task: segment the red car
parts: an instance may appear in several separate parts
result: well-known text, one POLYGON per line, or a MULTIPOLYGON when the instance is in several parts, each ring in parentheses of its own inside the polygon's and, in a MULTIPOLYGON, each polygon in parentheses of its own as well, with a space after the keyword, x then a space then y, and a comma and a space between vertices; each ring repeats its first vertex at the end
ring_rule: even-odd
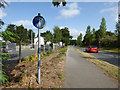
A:
POLYGON ((89 52, 94 52, 98 53, 98 48, 94 46, 89 46, 87 49, 86 47, 86 51, 89 52))

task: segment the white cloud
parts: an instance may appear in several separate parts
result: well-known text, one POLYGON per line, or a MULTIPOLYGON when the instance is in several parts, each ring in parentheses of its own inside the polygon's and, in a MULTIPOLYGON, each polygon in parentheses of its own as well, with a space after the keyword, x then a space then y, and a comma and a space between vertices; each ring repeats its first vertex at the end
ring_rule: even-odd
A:
POLYGON ((105 8, 100 11, 100 13, 111 12, 115 12, 117 9, 116 5, 115 7, 105 8))
POLYGON ((59 13, 60 13, 60 16, 57 17, 57 19, 66 18, 70 18, 75 16, 79 14, 80 14, 80 10, 81 10, 78 5, 77 3, 70 3, 72 4, 68 4, 66 7, 66 9, 62 9, 59 13))
POLYGON ((32 25, 32 22, 28 20, 22 20, 18 21, 15 21, 11 23, 16 25, 20 26, 18 25, 28 26, 32 25))
POLYGON ((70 31, 70 35, 74 36, 73 37, 73 39, 77 39, 77 38, 80 34, 81 32, 84 38, 85 32, 83 30, 79 30, 72 28, 70 28, 69 31, 70 31))
POLYGON ((1 19, 7 15, 6 13, 1 10, 3 9, 0 9, 0 19, 1 19))
POLYGON ((100 13, 104 13, 111 12, 111 14, 109 16, 111 15, 114 19, 115 22, 119 21, 118 20, 118 7, 117 6, 113 6, 115 7, 105 8, 100 11, 100 13))
MULTIPOLYGON (((77 39, 77 38, 80 34, 81 32, 84 38, 85 32, 82 30, 78 30, 74 28, 69 28, 70 34, 72 37, 73 35, 73 39, 77 39)), ((65 27, 60 27, 60 29, 64 28, 65 27)))
POLYGON ((114 5, 115 2, 105 2, 104 5, 106 6, 110 6, 114 5))

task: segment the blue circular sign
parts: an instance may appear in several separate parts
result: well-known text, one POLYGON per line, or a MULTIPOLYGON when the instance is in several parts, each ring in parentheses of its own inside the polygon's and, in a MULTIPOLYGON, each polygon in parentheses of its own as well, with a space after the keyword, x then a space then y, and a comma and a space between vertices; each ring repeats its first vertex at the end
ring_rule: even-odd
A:
POLYGON ((43 27, 47 24, 46 23, 45 19, 41 16, 36 16, 33 20, 33 24, 35 27, 40 29, 45 28, 43 27))

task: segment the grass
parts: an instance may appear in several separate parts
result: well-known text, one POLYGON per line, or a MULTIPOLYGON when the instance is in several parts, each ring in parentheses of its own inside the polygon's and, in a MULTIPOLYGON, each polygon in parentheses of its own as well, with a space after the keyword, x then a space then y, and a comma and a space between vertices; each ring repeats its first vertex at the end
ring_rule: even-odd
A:
POLYGON ((99 48, 99 50, 108 51, 106 52, 111 52, 120 53, 120 49, 116 48, 99 48))
POLYGON ((84 53, 84 52, 77 49, 73 47, 71 48, 73 48, 79 53, 84 56, 86 57, 84 58, 86 58, 100 68, 104 71, 105 71, 105 73, 111 77, 116 80, 118 80, 118 77, 120 77, 119 67, 113 65, 99 59, 98 59, 95 57, 87 53, 84 53))
POLYGON ((58 74, 58 78, 61 80, 64 80, 65 77, 63 72, 59 72, 58 74))

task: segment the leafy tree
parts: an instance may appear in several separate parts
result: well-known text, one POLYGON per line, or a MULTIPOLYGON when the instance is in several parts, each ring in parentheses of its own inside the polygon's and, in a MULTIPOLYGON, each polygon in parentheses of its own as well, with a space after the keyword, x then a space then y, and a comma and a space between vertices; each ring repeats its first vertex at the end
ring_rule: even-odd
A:
POLYGON ((105 37, 100 40, 101 44, 101 47, 107 47, 105 48, 109 47, 113 47, 112 48, 117 46, 117 37, 115 35, 111 35, 110 37, 110 35, 106 35, 106 37, 105 37))
POLYGON ((66 47, 70 42, 70 39, 72 39, 72 36, 70 36, 70 33, 68 28, 66 27, 62 29, 61 28, 62 36, 62 40, 61 40, 64 44, 65 42, 66 47))
POLYGON ((7 6, 8 4, 5 0, 1 0, 0 3, 0 8, 5 8, 6 4, 7 6))
POLYGON ((45 42, 49 42, 49 40, 52 44, 53 42, 53 36, 51 32, 49 31, 47 31, 44 38, 45 40, 45 42))
POLYGON ((77 40, 70 40, 70 45, 75 45, 76 47, 77 43, 77 40))
POLYGON ((120 23, 117 23, 116 26, 115 35, 116 33, 118 44, 117 42, 119 49, 120 47, 120 23))
POLYGON ((100 38, 101 38, 105 37, 107 28, 106 27, 106 23, 105 18, 102 18, 102 21, 100 27, 100 38))
POLYGON ((91 44, 92 37, 91 33, 91 29, 90 28, 92 27, 88 26, 86 32, 86 36, 85 34, 83 42, 85 46, 87 46, 91 44))
POLYGON ((18 26, 12 25, 8 25, 7 29, 6 29, 2 35, 2 38, 3 36, 4 40, 8 40, 15 43, 19 44, 19 62, 21 62, 21 47, 22 43, 28 42, 27 28, 26 30, 22 25, 18 26))
POLYGON ((76 40, 77 44, 77 45, 81 46, 82 44, 82 33, 80 33, 80 34, 77 38, 77 42, 76 40))
POLYGON ((91 43, 92 45, 96 45, 96 42, 95 44, 96 40, 96 36, 95 32, 96 34, 95 28, 93 28, 92 35, 92 39, 91 43))
POLYGON ((108 31, 107 30, 106 35, 112 36, 116 34, 111 32, 112 31, 108 31))
POLYGON ((57 26, 56 26, 53 28, 54 32, 53 37, 54 37, 53 41, 54 43, 58 43, 61 42, 62 38, 62 33, 59 27, 57 26))
POLYGON ((58 7, 59 6, 60 6, 61 2, 63 6, 66 6, 66 1, 64 0, 52 0, 53 5, 58 7))
MULTIPOLYGON (((8 3, 4 0, 0 0, 0 8, 5 8, 7 4, 8 6, 8 3)), ((0 18, 0 28, 1 30, 1 25, 4 25, 4 23, 0 18)))

